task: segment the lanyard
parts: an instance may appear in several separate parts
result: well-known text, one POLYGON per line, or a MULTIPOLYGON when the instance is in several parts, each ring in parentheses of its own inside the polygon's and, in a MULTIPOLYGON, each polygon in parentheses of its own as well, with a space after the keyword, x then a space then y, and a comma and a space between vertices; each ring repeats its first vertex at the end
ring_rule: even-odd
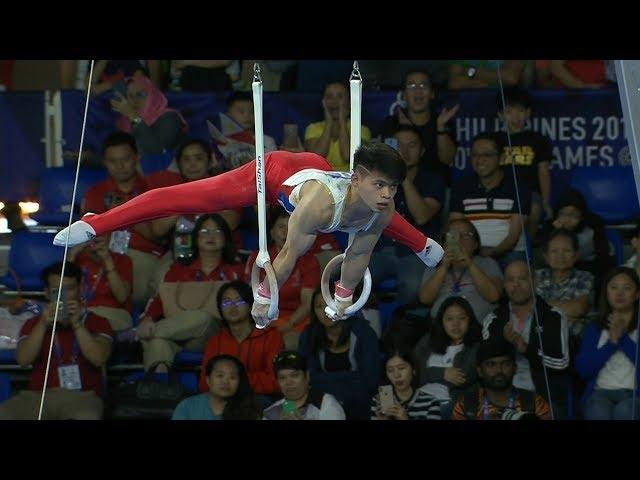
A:
POLYGON ((452 293, 457 294, 461 293, 461 288, 462 280, 464 276, 467 271, 466 267, 461 273, 461 274, 457 276, 451 271, 450 273, 453 279, 452 293))
MULTIPOLYGON (((490 420, 489 404, 486 393, 485 391, 485 395, 483 403, 483 420, 490 420)), ((512 388, 509 399, 507 409, 514 409, 516 396, 516 390, 512 388)))
POLYGON ((101 267, 96 276, 95 282, 91 285, 89 278, 90 278, 90 274, 87 267, 83 267, 83 276, 84 280, 83 285, 83 297, 85 301, 90 302, 95 297, 97 289, 102 278, 104 273, 104 267, 101 267))
MULTIPOLYGON (((59 342, 57 332, 54 338, 54 348, 56 355, 58 359, 58 366, 62 366, 62 351, 59 342)), ((72 346, 72 351, 71 364, 77 364, 77 360, 79 353, 79 346, 74 334, 74 338, 72 346)))
MULTIPOLYGON (((57 332, 54 337, 54 348, 56 355, 58 359, 58 365, 62 364, 62 350, 59 342, 57 332)), ((72 364, 76 364, 79 354, 79 345, 76 338, 74 332, 74 337, 72 345, 72 364)), ((82 323, 84 323, 89 312, 85 311, 82 317, 82 323)))

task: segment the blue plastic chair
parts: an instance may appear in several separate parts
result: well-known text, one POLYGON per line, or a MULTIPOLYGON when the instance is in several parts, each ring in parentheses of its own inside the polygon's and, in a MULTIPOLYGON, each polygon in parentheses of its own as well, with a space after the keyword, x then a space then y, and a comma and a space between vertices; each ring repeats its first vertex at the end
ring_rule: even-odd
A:
MULTIPOLYGON (((52 245, 55 234, 51 233, 21 231, 13 234, 9 255, 8 267, 14 270, 19 279, 22 290, 27 291, 42 291, 44 286, 40 277, 43 269, 54 262, 63 260, 64 248, 52 245)), ((4 285, 11 290, 17 290, 17 286, 13 277, 8 273, 0 279, 0 283, 4 285)))
POLYGON ((575 189, 580 191, 584 196, 590 211, 600 216, 606 224, 619 224, 631 221, 640 214, 640 209, 633 171, 630 166, 627 167, 595 168, 591 167, 574 169, 572 175, 571 186, 575 189))
POLYGON ((158 171, 167 169, 173 160, 173 153, 169 151, 165 151, 158 154, 148 154, 140 158, 140 163, 142 170, 145 175, 158 171))
POLYGON ((9 374, 4 373, 0 373, 0 403, 1 403, 7 400, 11 397, 12 390, 11 385, 11 380, 9 374))
POLYGON ((14 349, 4 349, 0 350, 0 364, 3 365, 17 365, 16 354, 16 350, 14 349))
POLYGON ((204 357, 204 353, 194 351, 184 350, 175 355, 174 364, 182 366, 200 366, 202 363, 204 357))
MULTIPOLYGON (((59 167, 57 168, 48 168, 43 171, 40 183, 39 194, 40 210, 31 217, 40 224, 47 225, 67 225, 69 213, 71 206, 75 174, 75 168, 67 167, 59 167)), ((107 176, 106 170, 81 169, 79 174, 76 192, 75 211, 79 212, 82 199, 87 190, 94 185, 104 180, 107 176)), ((79 219, 80 215, 75 212, 74 220, 79 219)))
POLYGON ((253 251, 258 250, 259 246, 259 235, 257 231, 250 230, 244 229, 238 229, 239 234, 241 239, 242 249, 248 251, 253 251))

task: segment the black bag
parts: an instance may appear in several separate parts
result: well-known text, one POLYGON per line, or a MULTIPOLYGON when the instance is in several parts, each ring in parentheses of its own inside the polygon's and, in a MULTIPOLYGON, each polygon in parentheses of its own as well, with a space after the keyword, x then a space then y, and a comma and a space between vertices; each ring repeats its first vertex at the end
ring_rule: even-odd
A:
POLYGON ((110 417, 114 419, 170 419, 177 405, 191 394, 178 380, 175 371, 167 362, 157 362, 152 364, 142 379, 126 381, 119 385, 114 393, 112 409, 110 417), (168 370, 166 382, 160 378, 165 374, 156 374, 155 371, 160 364, 166 365, 168 370))

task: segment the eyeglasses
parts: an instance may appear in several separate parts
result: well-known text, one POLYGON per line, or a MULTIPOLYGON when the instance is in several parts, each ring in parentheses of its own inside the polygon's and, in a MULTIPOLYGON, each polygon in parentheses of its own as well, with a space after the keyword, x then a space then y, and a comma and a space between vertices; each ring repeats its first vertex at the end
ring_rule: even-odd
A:
POLYGON ((430 84, 428 83, 423 82, 421 83, 412 83, 406 84, 405 88, 408 90, 414 90, 418 89, 422 90, 426 90, 430 88, 430 84))
POLYGON ((199 235, 209 236, 213 236, 217 234, 221 234, 224 233, 222 229, 209 229, 203 228, 198 231, 199 235))
POLYGON ((142 90, 143 91, 133 92, 128 92, 127 95, 129 98, 136 99, 145 99, 148 95, 148 93, 146 91, 142 90))
POLYGON ((244 299, 239 299, 234 301, 232 300, 223 300, 221 303, 222 308, 228 308, 234 305, 238 307, 248 304, 247 303, 244 299))

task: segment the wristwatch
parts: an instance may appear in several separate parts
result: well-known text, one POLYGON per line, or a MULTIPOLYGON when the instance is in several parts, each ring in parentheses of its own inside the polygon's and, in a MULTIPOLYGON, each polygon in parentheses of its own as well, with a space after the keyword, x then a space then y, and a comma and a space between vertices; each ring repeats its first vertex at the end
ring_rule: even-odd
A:
POLYGON ((134 118, 133 118, 131 122, 132 124, 136 125, 142 122, 142 118, 138 116, 134 118))
POLYGON ((476 74, 477 73, 477 69, 474 67, 469 67, 467 70, 467 75, 469 78, 473 78, 476 74))

